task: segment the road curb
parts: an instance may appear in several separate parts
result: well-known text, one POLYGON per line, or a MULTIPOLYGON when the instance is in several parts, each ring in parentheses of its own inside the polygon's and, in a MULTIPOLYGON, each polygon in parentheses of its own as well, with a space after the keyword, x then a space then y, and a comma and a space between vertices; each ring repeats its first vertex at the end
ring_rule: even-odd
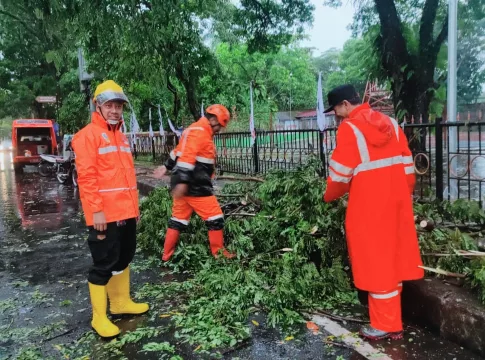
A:
POLYGON ((414 321, 418 324, 438 333, 443 337, 485 357, 485 308, 469 290, 448 284, 435 278, 417 281, 405 282, 402 297, 402 308, 404 317, 414 321))

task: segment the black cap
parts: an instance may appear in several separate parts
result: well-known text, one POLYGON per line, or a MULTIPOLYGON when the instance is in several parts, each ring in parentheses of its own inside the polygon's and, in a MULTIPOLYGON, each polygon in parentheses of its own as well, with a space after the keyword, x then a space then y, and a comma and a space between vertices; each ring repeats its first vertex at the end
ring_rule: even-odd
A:
POLYGON ((355 89, 352 85, 346 84, 335 88, 329 92, 327 96, 328 100, 329 106, 323 113, 327 113, 333 110, 335 106, 341 103, 345 100, 349 101, 352 100, 359 99, 359 95, 357 93, 355 89))

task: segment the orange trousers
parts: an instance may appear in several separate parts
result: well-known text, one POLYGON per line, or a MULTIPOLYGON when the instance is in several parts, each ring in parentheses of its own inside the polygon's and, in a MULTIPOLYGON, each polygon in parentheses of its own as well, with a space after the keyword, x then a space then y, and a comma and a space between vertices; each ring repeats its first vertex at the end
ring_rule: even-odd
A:
POLYGON ((389 332, 399 332, 403 330, 401 308, 401 302, 402 282, 398 286, 390 291, 376 292, 369 292, 368 298, 369 300, 369 312, 371 324, 372 327, 379 330, 389 332))
POLYGON ((224 221, 224 215, 215 196, 208 196, 206 197, 184 197, 180 199, 174 199, 172 210, 172 214, 164 241, 164 250, 162 260, 167 261, 171 258, 175 251, 176 246, 179 240, 180 233, 189 223, 190 217, 194 211, 204 220, 208 230, 208 234, 211 252, 216 257, 221 249, 225 258, 231 258, 235 256, 224 249, 224 239, 223 235, 224 221))
POLYGON ((188 225, 191 216, 194 210, 204 221, 216 220, 224 217, 216 196, 192 197, 187 196, 180 199, 173 199, 172 216, 172 220, 177 221, 185 225, 188 225))

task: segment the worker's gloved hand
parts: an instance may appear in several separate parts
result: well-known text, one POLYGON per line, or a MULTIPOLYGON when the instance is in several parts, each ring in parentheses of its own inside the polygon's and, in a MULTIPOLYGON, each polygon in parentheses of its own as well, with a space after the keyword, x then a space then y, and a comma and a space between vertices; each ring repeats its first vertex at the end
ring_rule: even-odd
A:
POLYGON ((177 184, 173 190, 172 193, 173 198, 175 199, 179 199, 183 197, 187 194, 188 190, 188 184, 177 184))
POLYGON ((158 179, 162 179, 165 175, 167 171, 167 168, 163 165, 159 167, 157 167, 154 171, 153 176, 158 179))

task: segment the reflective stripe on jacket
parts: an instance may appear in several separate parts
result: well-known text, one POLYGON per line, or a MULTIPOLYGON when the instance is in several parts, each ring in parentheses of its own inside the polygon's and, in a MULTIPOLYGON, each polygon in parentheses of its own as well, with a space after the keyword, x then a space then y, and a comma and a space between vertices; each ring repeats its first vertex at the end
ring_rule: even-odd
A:
POLYGON ((213 139, 213 133, 209 121, 204 117, 192 124, 184 131, 176 148, 170 153, 170 157, 165 164, 166 168, 172 171, 171 184, 172 188, 181 183, 189 184, 188 196, 209 196, 213 195, 213 189, 212 180, 215 170, 216 148, 213 139))
POLYGON ((400 281, 423 278, 423 270, 417 267, 422 265, 414 221, 411 196, 415 182, 413 159, 405 135, 395 120, 371 109, 367 103, 355 108, 347 120, 339 126, 337 137, 337 145, 329 162, 329 175, 324 199, 329 202, 349 192, 349 198, 346 216, 346 233, 355 284, 360 289, 377 292, 395 288, 400 281))
POLYGON ((87 225, 93 225, 93 213, 103 211, 107 222, 111 222, 133 218, 139 215, 137 186, 136 181, 136 173, 129 143, 125 135, 118 128, 114 131, 109 129, 106 122, 99 113, 92 113, 92 122, 75 134, 72 140, 72 146, 76 156, 75 161, 78 174, 78 183, 82 205, 87 225))

